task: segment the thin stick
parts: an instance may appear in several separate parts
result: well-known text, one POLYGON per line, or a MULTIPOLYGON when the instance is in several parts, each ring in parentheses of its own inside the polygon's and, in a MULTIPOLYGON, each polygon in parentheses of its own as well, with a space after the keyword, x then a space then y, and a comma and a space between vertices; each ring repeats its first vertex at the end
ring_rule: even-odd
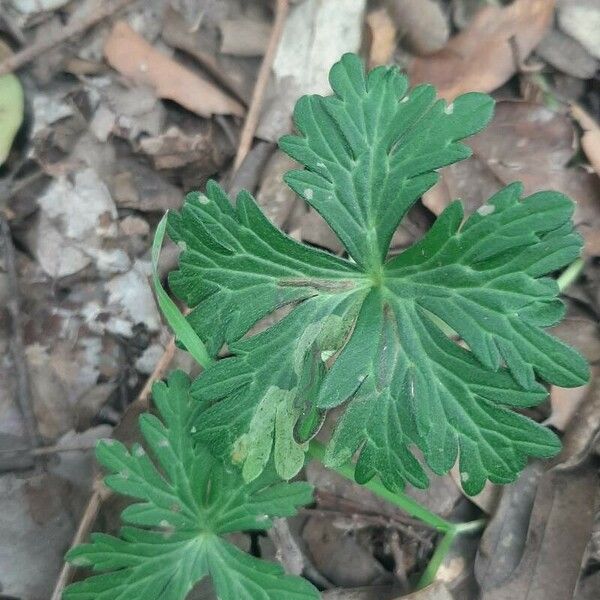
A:
POLYGON ((40 40, 40 41, 10 56, 0 63, 0 76, 15 71, 30 63, 33 60, 71 38, 86 31, 88 29, 132 2, 134 0, 115 0, 115 3, 109 3, 101 2, 96 10, 92 12, 84 18, 71 21, 56 34, 40 40))
MULTIPOLYGON (((102 503, 112 493, 102 483, 101 477, 95 484, 95 489, 83 513, 79 526, 70 546, 72 548, 82 543, 88 536, 94 524, 102 503)), ((176 348, 175 341, 172 337, 157 364, 133 404, 139 404, 144 408, 148 407, 149 399, 154 382, 162 378, 173 359, 176 348)), ((73 564, 65 562, 56 584, 51 600, 61 600, 62 594, 66 586, 71 580, 74 569, 73 564)))
POLYGON ((233 172, 237 171, 250 149, 257 126, 272 66, 285 23, 286 18, 289 8, 289 4, 288 0, 276 0, 275 17, 274 24, 266 51, 257 78, 254 88, 249 109, 246 118, 240 137, 240 141, 234 163, 233 172))
POLYGON ((166 346, 163 354, 156 365, 154 371, 147 380, 144 386, 136 399, 135 403, 142 404, 146 409, 148 406, 153 384, 157 381, 163 378, 173 359, 176 351, 175 338, 171 336, 171 338, 166 346))
MULTIPOLYGON (((102 503, 112 493, 103 484, 101 478, 97 478, 94 485, 94 491, 85 509, 81 519, 76 533, 71 544, 71 548, 80 544, 87 538, 90 530, 94 525, 102 503)), ((71 563, 65 562, 62 568, 51 598, 51 600, 61 600, 64 589, 71 579, 73 571, 73 567, 71 563)))
POLYGON ((24 347, 23 332, 20 308, 20 297, 16 267, 15 253, 9 226, 3 214, 0 212, 0 238, 3 246, 11 296, 7 304, 8 309, 11 316, 12 328, 12 338, 11 349, 17 381, 17 396, 19 409, 21 413, 29 447, 34 448, 41 445, 41 440, 32 405, 31 390, 24 347))
POLYGON ((557 284, 560 292, 565 292, 577 279, 582 272, 585 265, 583 258, 578 258, 565 269, 557 279, 557 284))

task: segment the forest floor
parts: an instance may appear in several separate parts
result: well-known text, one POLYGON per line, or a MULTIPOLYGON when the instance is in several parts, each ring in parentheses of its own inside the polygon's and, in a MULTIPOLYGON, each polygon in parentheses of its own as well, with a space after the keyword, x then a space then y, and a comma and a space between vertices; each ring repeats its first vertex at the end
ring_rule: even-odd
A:
MULTIPOLYGON (((253 192, 267 216, 293 238, 340 255, 344 249, 327 224, 283 183, 281 175, 295 164, 276 148, 277 138, 290 130, 294 100, 304 93, 330 94, 326 72, 344 52, 359 52, 369 65, 396 64, 408 72, 412 83, 431 82, 447 100, 471 90, 490 92, 498 102, 491 126, 470 140, 472 158, 442 170, 441 181, 414 206, 394 237, 392 251, 399 252, 420 238, 451 200, 460 197, 471 213, 504 184, 520 179, 527 194, 544 188, 561 191, 576 201, 575 223, 585 242, 584 260, 563 296, 568 315, 553 333, 579 349, 592 364, 592 383, 576 389, 551 388, 548 402, 529 414, 559 432, 565 448, 554 461, 530 463, 516 483, 502 488, 489 484, 478 497, 465 497, 455 473, 433 479, 429 490, 407 492, 447 520, 488 518, 484 532, 460 538, 444 561, 434 586, 414 592, 415 575, 424 570, 437 535, 364 489, 311 462, 302 475, 316 487, 316 503, 269 536, 240 535, 235 543, 268 559, 300 563, 300 571, 322 589, 327 600, 541 600, 597 600, 600 596, 600 489, 598 480, 600 415, 600 178, 600 0, 387 0, 276 0, 0 0, 0 74, 16 72, 25 96, 24 120, 0 169, 0 599, 49 600, 75 574, 62 561, 78 530, 80 539, 93 530, 116 531, 120 504, 105 494, 92 452, 97 439, 113 436, 128 443, 138 438, 137 415, 148 406, 148 384, 175 366, 194 371, 193 360, 177 350, 157 308, 149 280, 152 233, 166 210, 180 207, 186 192, 203 188, 210 177, 218 180, 233 194, 243 188, 253 192)), ((0 158, 11 110, 0 79, 0 158)), ((178 247, 166 243, 159 267, 163 277, 177 262, 178 247)), ((201 587, 192 597, 209 600, 212 592, 201 587)))

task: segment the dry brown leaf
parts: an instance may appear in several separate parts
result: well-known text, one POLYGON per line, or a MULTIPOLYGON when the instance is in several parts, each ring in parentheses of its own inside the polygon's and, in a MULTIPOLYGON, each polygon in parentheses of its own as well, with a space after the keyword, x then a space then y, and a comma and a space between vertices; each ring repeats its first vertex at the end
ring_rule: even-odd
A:
POLYGON ((221 34, 221 53, 247 57, 258 56, 263 56, 267 48, 269 38, 271 34, 272 26, 269 22, 256 21, 247 18, 226 19, 219 24, 221 34))
POLYGON ((322 593, 322 600, 397 600, 400 590, 398 585, 385 585, 381 586, 373 586, 354 588, 338 588, 326 591, 322 593))
POLYGON ((277 150, 270 158, 265 167, 262 175, 258 192, 256 196, 258 202, 264 213, 271 222, 282 228, 286 222, 296 202, 300 200, 292 190, 283 182, 283 175, 290 170, 297 167, 297 163, 291 159, 281 151, 277 150))
POLYGON ((387 0, 386 4, 392 18, 397 25, 402 43, 409 50, 419 56, 428 56, 444 48, 449 40, 450 32, 448 18, 440 3, 435 0, 387 0))
POLYGON ((453 600, 454 596, 449 592, 444 583, 438 581, 433 583, 425 588, 416 591, 410 594, 398 598, 395 600, 453 600))
MULTIPOLYGON (((600 380, 595 376, 580 409, 574 416, 563 438, 563 450, 553 462, 554 466, 540 476, 530 517, 524 502, 531 497, 532 488, 514 495, 503 513, 501 509, 485 531, 480 550, 478 573, 478 580, 482 589, 481 600, 562 600, 571 599, 579 578, 582 561, 591 532, 598 490, 597 463, 596 451, 600 426, 600 380), (506 553, 514 544, 515 534, 522 554, 506 553), (505 526, 516 518, 521 519, 522 525, 512 530, 505 526), (526 541, 522 537, 522 531, 530 523, 526 541)), ((514 485, 506 486, 505 490, 517 489, 527 482, 522 476, 514 485)), ((530 464, 527 473, 536 465, 543 469, 540 462, 530 464)))
POLYGON ((368 13, 366 20, 370 35, 369 49, 368 53, 369 57, 369 68, 387 64, 391 61, 396 45, 396 36, 397 30, 394 22, 385 8, 379 8, 368 13))
POLYGON ((379 561, 374 557, 369 544, 355 536, 348 535, 347 532, 337 527, 332 518, 310 517, 301 532, 314 565, 328 580, 337 586, 346 587, 355 587, 391 583, 391 574, 384 569, 379 561))
POLYGON ((437 215, 455 198, 463 198, 467 214, 474 211, 503 186, 514 181, 522 181, 526 195, 542 190, 552 189, 564 193, 576 202, 575 222, 584 237, 586 254, 594 256, 600 254, 600 188, 595 174, 586 172, 583 168, 566 167, 576 151, 576 134, 573 124, 569 117, 553 111, 541 105, 518 101, 506 101, 497 103, 495 116, 490 126, 470 140, 469 144, 473 149, 473 157, 443 169, 440 183, 424 195, 423 203, 437 215))
POLYGON ((571 598, 579 577, 582 558, 587 545, 594 517, 595 498, 598 490, 597 477, 597 467, 591 458, 587 457, 578 464, 567 467, 560 466, 550 470, 542 478, 538 487, 531 517, 529 532, 522 560, 505 585, 485 591, 482 595, 482 600, 561 600, 571 598))
POLYGON ((179 126, 171 126, 158 136, 152 137, 145 137, 140 140, 139 147, 142 152, 151 158, 156 169, 173 169, 192 164, 197 171, 206 174, 214 173, 221 167, 226 157, 225 153, 217 139, 213 127, 209 126, 192 129, 188 128, 184 131, 179 126))
POLYGON ((600 175, 600 128, 596 127, 596 129, 587 131, 584 134, 581 140, 582 147, 592 166, 597 174, 600 175))
MULTIPOLYGON (((502 486, 494 484, 487 480, 484 487, 480 493, 473 496, 468 496, 469 501, 473 503, 487 514, 493 514, 496 509, 500 499, 502 488, 502 486)), ((458 464, 455 464, 450 471, 450 475, 458 490, 464 493, 462 489, 462 482, 459 469, 458 464)))
POLYGON ((554 427, 560 431, 564 431, 575 414, 586 395, 589 388, 589 384, 575 388, 563 388, 556 386, 552 386, 550 392, 550 398, 552 413, 550 417, 543 424, 554 427))
POLYGON ((450 40, 444 49, 426 58, 416 58, 408 68, 412 84, 431 83, 437 87, 441 96, 452 101, 457 95, 470 91, 489 92, 495 90, 514 75, 518 67, 518 62, 524 60, 538 44, 551 24, 554 11, 554 0, 516 0, 507 7, 487 6, 477 13, 470 25, 460 33, 450 40))
POLYGON ((245 113, 242 105, 215 86, 153 48, 145 39, 138 34, 124 21, 120 21, 115 24, 111 33, 104 46, 104 53, 107 60, 115 69, 138 84, 152 87, 158 97, 171 100, 199 115, 207 118, 214 114, 230 114, 241 116, 245 113))
POLYGON ((569 36, 556 29, 550 29, 535 50, 536 55, 557 69, 576 78, 585 79, 592 78, 595 74, 599 65, 598 61, 588 53, 586 49, 578 42, 569 36))
POLYGON ((583 108, 577 105, 573 105, 571 111, 572 115, 579 123, 583 129, 584 133, 581 139, 581 145, 591 165, 594 169, 596 174, 600 176, 600 127, 596 121, 589 115, 585 112, 583 108))

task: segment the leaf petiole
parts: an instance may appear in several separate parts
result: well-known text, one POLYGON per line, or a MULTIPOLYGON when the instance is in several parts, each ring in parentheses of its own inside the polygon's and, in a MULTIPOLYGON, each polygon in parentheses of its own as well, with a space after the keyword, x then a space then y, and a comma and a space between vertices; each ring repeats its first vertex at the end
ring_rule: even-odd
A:
MULTIPOLYGON (((384 487, 382 483, 377 479, 371 479, 371 480, 363 485, 363 486, 382 498, 435 529, 443 533, 454 530, 455 525, 451 522, 446 520, 425 508, 415 500, 402 493, 394 493, 384 487)), ((313 439, 310 443, 309 448, 307 453, 309 457, 322 463, 325 455, 325 446, 316 440, 313 439)), ((349 480, 354 481, 354 467, 350 464, 346 464, 333 470, 349 480)))
POLYGON ((167 224, 168 214, 167 212, 158 224, 153 241, 151 253, 152 261, 152 276, 156 298, 162 313, 175 335, 184 345, 187 350, 203 368, 207 368, 213 361, 207 350, 205 345, 187 321, 183 314, 162 286, 158 272, 158 263, 167 224))
MULTIPOLYGON (((473 533, 485 527, 486 520, 482 519, 461 523, 455 523, 447 520, 430 511, 419 503, 404 493, 395 493, 385 488, 379 480, 373 479, 362 485, 380 497, 384 499, 443 534, 442 538, 435 550, 430 561, 418 582, 418 589, 425 587, 433 582, 440 567, 451 548, 456 537, 463 534, 473 533)), ((325 446, 316 440, 311 440, 307 453, 309 457, 323 464, 325 452, 325 446)), ((354 467, 350 464, 346 464, 334 469, 338 474, 354 482, 354 467)))

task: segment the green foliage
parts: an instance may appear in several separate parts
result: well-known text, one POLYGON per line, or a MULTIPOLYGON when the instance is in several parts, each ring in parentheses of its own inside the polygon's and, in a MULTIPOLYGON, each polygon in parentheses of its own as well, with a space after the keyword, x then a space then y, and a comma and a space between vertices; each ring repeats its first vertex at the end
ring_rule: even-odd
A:
POLYGON ((23 121, 24 109, 24 99, 22 86, 18 78, 12 74, 7 74, 0 77, 0 166, 4 163, 9 153, 16 135, 23 121))
POLYGON ((460 141, 485 127, 493 113, 493 100, 484 94, 465 94, 447 106, 429 85, 408 90, 407 78, 394 68, 377 68, 366 77, 357 56, 347 54, 331 70, 332 97, 308 96, 299 100, 294 116, 300 136, 284 136, 280 147, 306 167, 287 174, 285 181, 323 216, 347 248, 347 260, 298 244, 269 223, 248 193, 241 192, 235 205, 215 183, 208 184, 206 194, 190 193, 180 214, 170 215, 167 232, 183 249, 178 270, 170 275, 171 289, 193 309, 187 319, 214 357, 225 344, 231 355, 212 364, 192 386, 192 394, 203 406, 196 424, 199 440, 243 466, 244 479, 254 482, 273 457, 276 471, 288 479, 301 468, 307 440, 318 430, 327 409, 347 403, 327 450, 326 465, 338 466, 359 451, 355 477, 362 483, 377 475, 393 491, 408 483, 425 488, 428 478, 412 450, 416 446, 434 473, 447 473, 458 457, 464 491, 477 494, 487 480, 503 484, 514 480, 529 456, 549 457, 560 449, 557 436, 512 409, 537 405, 547 396, 541 380, 563 386, 580 386, 589 375, 582 356, 542 330, 563 318, 556 282, 545 276, 565 266, 581 253, 581 240, 571 227, 572 201, 558 193, 545 192, 521 199, 521 185, 509 185, 465 221, 460 203, 450 204, 423 239, 397 257, 387 258, 391 236, 410 207, 437 179, 436 169, 468 157, 471 150, 460 141), (288 304, 287 313, 267 329, 252 336, 253 325, 288 304))
POLYGON ((119 537, 93 533, 91 543, 77 547, 69 552, 67 559, 80 566, 88 566, 102 573, 67 587, 64 600, 182 600, 197 582, 209 575, 220 600, 315 600, 319 594, 305 579, 285 575, 280 566, 263 561, 241 551, 223 537, 228 533, 247 530, 267 530, 274 518, 294 515, 297 507, 311 502, 312 488, 307 483, 283 483, 268 468, 250 484, 245 484, 238 470, 215 459, 204 446, 193 443, 191 431, 198 412, 198 404, 190 397, 188 376, 174 371, 167 382, 154 385, 154 399, 162 420, 150 414, 143 415, 140 420, 142 433, 154 461, 139 444, 130 452, 116 440, 102 441, 97 450, 98 459, 110 473, 106 480, 107 485, 117 492, 139 500, 122 511, 122 519, 126 524, 119 537))

